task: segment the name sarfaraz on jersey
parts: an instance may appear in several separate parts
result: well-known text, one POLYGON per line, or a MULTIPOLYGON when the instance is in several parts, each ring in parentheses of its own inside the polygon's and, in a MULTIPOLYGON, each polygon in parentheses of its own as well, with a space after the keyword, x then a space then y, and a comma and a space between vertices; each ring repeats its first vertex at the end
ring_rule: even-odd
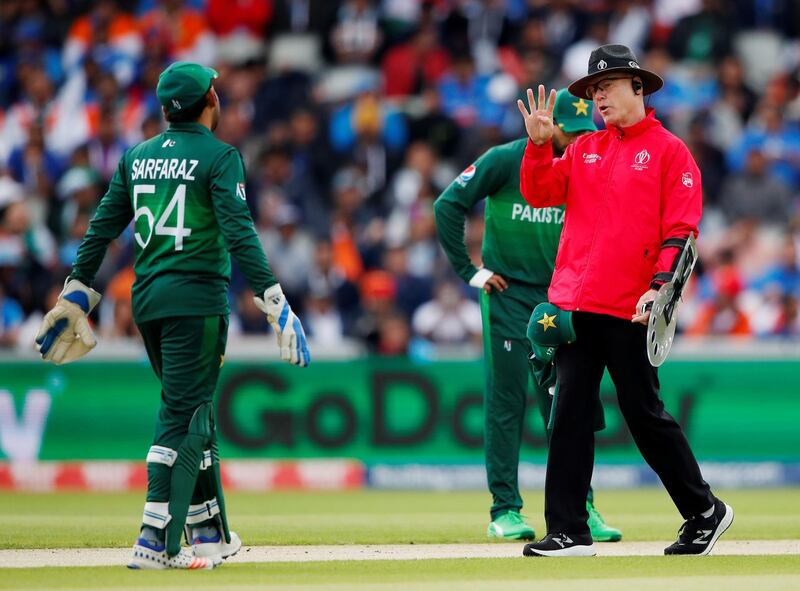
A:
POLYGON ((512 207, 511 220, 525 221, 533 223, 546 223, 563 224, 565 212, 562 209, 554 207, 534 208, 529 205, 525 205, 520 203, 514 203, 512 207))
POLYGON ((194 170, 200 161, 194 159, 162 158, 148 158, 144 159, 134 159, 131 168, 131 180, 144 179, 150 180, 167 179, 178 179, 190 181, 195 181, 194 170))

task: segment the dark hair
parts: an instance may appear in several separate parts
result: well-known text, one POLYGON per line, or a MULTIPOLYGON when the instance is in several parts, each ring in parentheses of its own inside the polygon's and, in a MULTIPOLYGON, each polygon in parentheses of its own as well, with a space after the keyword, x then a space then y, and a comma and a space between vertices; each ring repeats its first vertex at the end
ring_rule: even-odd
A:
POLYGON ((165 111, 165 117, 168 123, 182 123, 195 122, 200 118, 208 103, 208 93, 206 93, 198 102, 176 113, 165 111))

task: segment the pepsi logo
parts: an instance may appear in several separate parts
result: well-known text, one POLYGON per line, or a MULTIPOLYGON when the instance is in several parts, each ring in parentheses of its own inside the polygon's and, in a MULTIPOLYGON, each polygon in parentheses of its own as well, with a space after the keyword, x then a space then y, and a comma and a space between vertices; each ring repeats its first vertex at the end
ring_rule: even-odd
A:
POLYGON ((469 165, 459 176, 459 180, 463 183, 467 182, 474 177, 477 168, 473 165, 469 165))

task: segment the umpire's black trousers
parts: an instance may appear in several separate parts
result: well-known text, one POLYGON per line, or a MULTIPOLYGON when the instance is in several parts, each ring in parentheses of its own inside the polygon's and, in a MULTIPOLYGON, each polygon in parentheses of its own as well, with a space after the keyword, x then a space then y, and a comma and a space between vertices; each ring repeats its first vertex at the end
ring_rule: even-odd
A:
POLYGON ((606 367, 616 387, 620 410, 643 457, 660 478, 683 517, 687 519, 711 508, 714 500, 708 484, 703 480, 699 467, 680 426, 665 410, 660 398, 657 370, 650 365, 646 350, 646 327, 626 320, 599 314, 576 312, 572 316, 577 339, 573 344, 559 346, 556 356, 558 383, 547 468, 545 513, 549 533, 588 534, 586 503, 594 462, 594 420, 599 384, 606 367))

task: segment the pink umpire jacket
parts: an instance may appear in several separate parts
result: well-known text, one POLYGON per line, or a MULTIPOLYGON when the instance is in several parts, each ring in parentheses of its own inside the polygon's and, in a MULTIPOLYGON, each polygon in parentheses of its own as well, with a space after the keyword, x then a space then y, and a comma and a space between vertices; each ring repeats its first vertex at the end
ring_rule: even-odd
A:
POLYGON ((525 200, 535 208, 566 204, 566 214, 548 297, 550 302, 566 310, 592 312, 630 319, 639 298, 651 287, 657 288, 667 280, 680 252, 679 247, 663 243, 668 239, 687 237, 690 232, 697 234, 702 211, 702 189, 699 169, 685 144, 661 125, 652 109, 648 109, 645 118, 633 126, 621 128, 615 126, 579 137, 565 152, 562 158, 554 159, 551 142, 538 146, 529 141, 521 164, 520 189, 525 200))

